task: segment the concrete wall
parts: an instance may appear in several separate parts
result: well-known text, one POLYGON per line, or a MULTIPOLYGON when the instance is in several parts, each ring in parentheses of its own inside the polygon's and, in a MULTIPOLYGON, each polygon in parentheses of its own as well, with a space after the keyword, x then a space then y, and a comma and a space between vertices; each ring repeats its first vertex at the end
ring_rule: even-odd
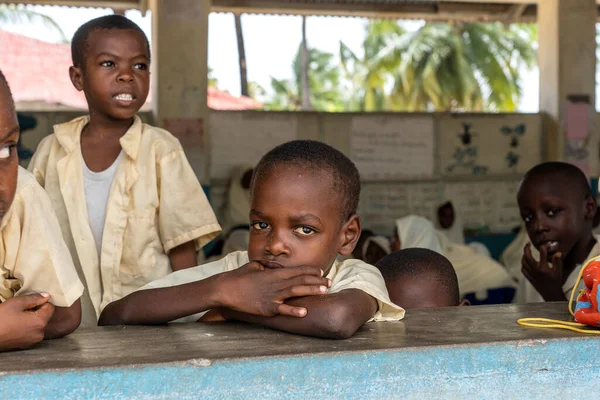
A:
MULTIPOLYGON (((390 234, 394 219, 410 213, 432 216, 435 206, 444 199, 452 198, 465 216, 466 227, 477 229, 488 229, 498 232, 507 231, 520 223, 515 196, 518 180, 527 169, 545 159, 549 149, 544 145, 555 141, 543 135, 544 117, 540 114, 434 114, 384 113, 362 114, 235 112, 211 111, 209 118, 209 137, 204 138, 201 154, 193 154, 197 158, 206 158, 210 169, 211 199, 216 212, 220 216, 226 196, 228 175, 237 164, 255 164, 264 153, 274 146, 292 139, 313 139, 323 141, 341 150, 356 162, 363 179, 363 190, 360 207, 365 226, 385 234, 390 234)), ((69 111, 49 112, 32 112, 38 122, 36 129, 23 133, 22 144, 29 149, 35 149, 42 138, 53 130, 51 125, 72 119, 82 113, 69 111)), ((143 113, 142 118, 152 123, 151 113, 143 113)))

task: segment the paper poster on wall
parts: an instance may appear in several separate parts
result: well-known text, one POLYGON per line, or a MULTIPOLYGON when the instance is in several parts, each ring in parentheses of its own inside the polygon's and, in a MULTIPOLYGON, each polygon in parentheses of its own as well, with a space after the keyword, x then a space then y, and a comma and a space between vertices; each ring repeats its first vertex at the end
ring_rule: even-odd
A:
POLYGON ((461 115, 442 115, 438 123, 439 141, 440 173, 445 176, 458 176, 481 177, 492 175, 513 174, 522 174, 542 160, 541 143, 541 117, 537 114, 461 115))
POLYGON ((434 173, 434 122, 432 116, 412 116, 406 115, 384 116, 367 116, 353 116, 350 143, 350 155, 359 170, 362 179, 367 181, 388 180, 408 178, 431 177, 434 173))
POLYGON ((393 232, 396 220, 410 214, 421 215, 431 219, 434 215, 435 207, 439 201, 441 186, 437 183, 413 183, 409 182, 403 183, 373 183, 365 183, 362 190, 359 211, 364 227, 383 235, 390 236, 393 232))
POLYGON ((296 119, 288 114, 277 115, 273 113, 210 112, 210 163, 211 179, 228 180, 234 166, 245 164, 255 165, 265 153, 279 144, 296 139, 296 119))

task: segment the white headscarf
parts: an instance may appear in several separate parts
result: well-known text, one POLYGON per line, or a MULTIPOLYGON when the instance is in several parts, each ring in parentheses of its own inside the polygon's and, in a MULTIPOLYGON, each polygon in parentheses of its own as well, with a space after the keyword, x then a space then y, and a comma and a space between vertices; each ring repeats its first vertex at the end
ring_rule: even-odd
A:
POLYGON ((233 227, 237 225, 249 225, 250 199, 249 190, 242 187, 241 180, 246 172, 254 167, 247 165, 240 165, 235 168, 231 177, 228 193, 227 202, 225 206, 223 224, 223 232, 226 233, 233 227))
POLYGON ((494 260, 476 253, 473 249, 463 244, 457 244, 448 239, 444 233, 435 229, 432 222, 423 217, 412 215, 396 221, 401 248, 422 247, 435 251, 445 256, 452 264, 457 274, 461 296, 470 293, 476 293, 487 297, 487 289, 516 286, 504 268, 494 260))
POLYGON ((389 240, 385 237, 381 236, 369 236, 365 241, 362 247, 362 252, 363 260, 366 259, 367 250, 369 246, 369 244, 374 243, 380 247, 384 251, 386 255, 391 253, 391 248, 389 240))
POLYGON ((396 221, 396 224, 401 247, 402 249, 419 247, 420 248, 426 248, 439 253, 443 255, 442 247, 437 237, 436 231, 432 222, 424 217, 413 215, 409 215, 396 221))
POLYGON ((436 207, 434 215, 435 215, 435 227, 446 235, 446 237, 454 243, 463 244, 465 243, 464 230, 464 222, 462 214, 457 206, 456 202, 449 199, 446 200, 438 204, 436 207), (450 227, 446 229, 442 228, 439 222, 438 217, 438 209, 446 203, 450 203, 452 205, 454 212, 454 219, 453 223, 450 227))

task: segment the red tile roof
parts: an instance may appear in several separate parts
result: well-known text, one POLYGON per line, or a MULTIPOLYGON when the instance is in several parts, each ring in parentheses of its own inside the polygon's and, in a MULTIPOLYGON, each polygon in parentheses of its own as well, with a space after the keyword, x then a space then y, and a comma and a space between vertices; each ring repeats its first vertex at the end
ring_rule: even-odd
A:
MULTIPOLYGON (((8 80, 15 102, 45 102, 51 104, 57 103, 74 108, 87 109, 87 105, 83 93, 76 90, 70 81, 68 70, 71 65, 70 44, 55 44, 0 30, 0 68, 8 80)), ((239 110, 260 109, 264 105, 253 99, 245 96, 237 97, 209 86, 207 98, 209 108, 219 110, 239 110)), ((151 94, 146 101, 151 103, 151 94)))

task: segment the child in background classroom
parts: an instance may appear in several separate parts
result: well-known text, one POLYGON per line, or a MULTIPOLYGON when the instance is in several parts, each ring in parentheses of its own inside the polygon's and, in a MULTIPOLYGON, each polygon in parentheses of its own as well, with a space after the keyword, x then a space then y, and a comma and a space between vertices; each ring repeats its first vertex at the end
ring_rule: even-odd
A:
POLYGON ((524 276, 520 289, 524 292, 521 298, 526 302, 553 301, 564 301, 568 298, 577 278, 580 266, 589 258, 600 255, 599 237, 593 235, 592 228, 597 206, 587 178, 580 169, 568 163, 556 162, 548 162, 537 165, 528 171, 520 184, 517 197, 520 213, 525 225, 530 242, 524 246, 522 260, 522 272, 524 276), (539 253, 539 261, 532 253, 532 245, 539 253))
POLYGON ((195 252, 220 233, 220 226, 178 140, 166 131, 143 123, 137 113, 146 101, 149 89, 150 45, 142 30, 124 16, 110 15, 89 21, 78 29, 72 40, 73 65, 69 71, 73 86, 85 94, 89 109, 89 115, 55 126, 54 133, 41 142, 28 168, 48 193, 58 217, 64 237, 86 290, 82 300, 84 326, 96 325, 101 312, 106 305, 171 272, 197 265, 195 252))
POLYGON ((349 256, 356 246, 361 230, 361 220, 356 213, 360 192, 360 176, 354 164, 338 150, 320 142, 299 140, 280 145, 265 155, 255 168, 251 188, 250 239, 248 251, 231 253, 221 260, 168 275, 107 306, 100 319, 101 324, 154 324, 181 321, 239 320, 297 334, 338 339, 349 337, 368 320, 399 320, 405 312, 390 301, 382 276, 376 268, 359 260, 338 261, 338 256, 349 256), (275 274, 285 279, 268 284, 259 284, 259 279, 263 280, 275 274), (313 276, 293 276, 304 269, 313 276), (295 288, 289 286, 295 280, 301 285, 295 288), (314 279, 324 275, 325 283, 314 279))
POLYGON ((48 197, 32 175, 18 165, 17 146, 19 138, 19 127, 15 107, 6 79, 0 70, 0 351, 27 348, 45 338, 58 338, 69 334, 79 326, 81 316, 80 297, 84 289, 78 278, 69 253, 60 233, 60 228, 48 197))
POLYGON ((384 278, 391 301, 405 309, 432 308, 469 305, 468 300, 461 300, 457 276, 453 267, 449 260, 440 254, 431 250, 423 248, 410 248, 394 252, 384 257, 375 265, 380 271, 384 278))
POLYGON ((446 257, 452 264, 457 275, 462 297, 468 297, 473 304, 486 303, 506 303, 511 302, 515 295, 516 285, 505 269, 493 259, 479 254, 469 246, 453 243, 441 232, 435 229, 433 223, 424 217, 410 215, 396 221, 396 229, 392 242, 392 250, 396 251, 402 249, 418 247, 432 250, 446 257))

